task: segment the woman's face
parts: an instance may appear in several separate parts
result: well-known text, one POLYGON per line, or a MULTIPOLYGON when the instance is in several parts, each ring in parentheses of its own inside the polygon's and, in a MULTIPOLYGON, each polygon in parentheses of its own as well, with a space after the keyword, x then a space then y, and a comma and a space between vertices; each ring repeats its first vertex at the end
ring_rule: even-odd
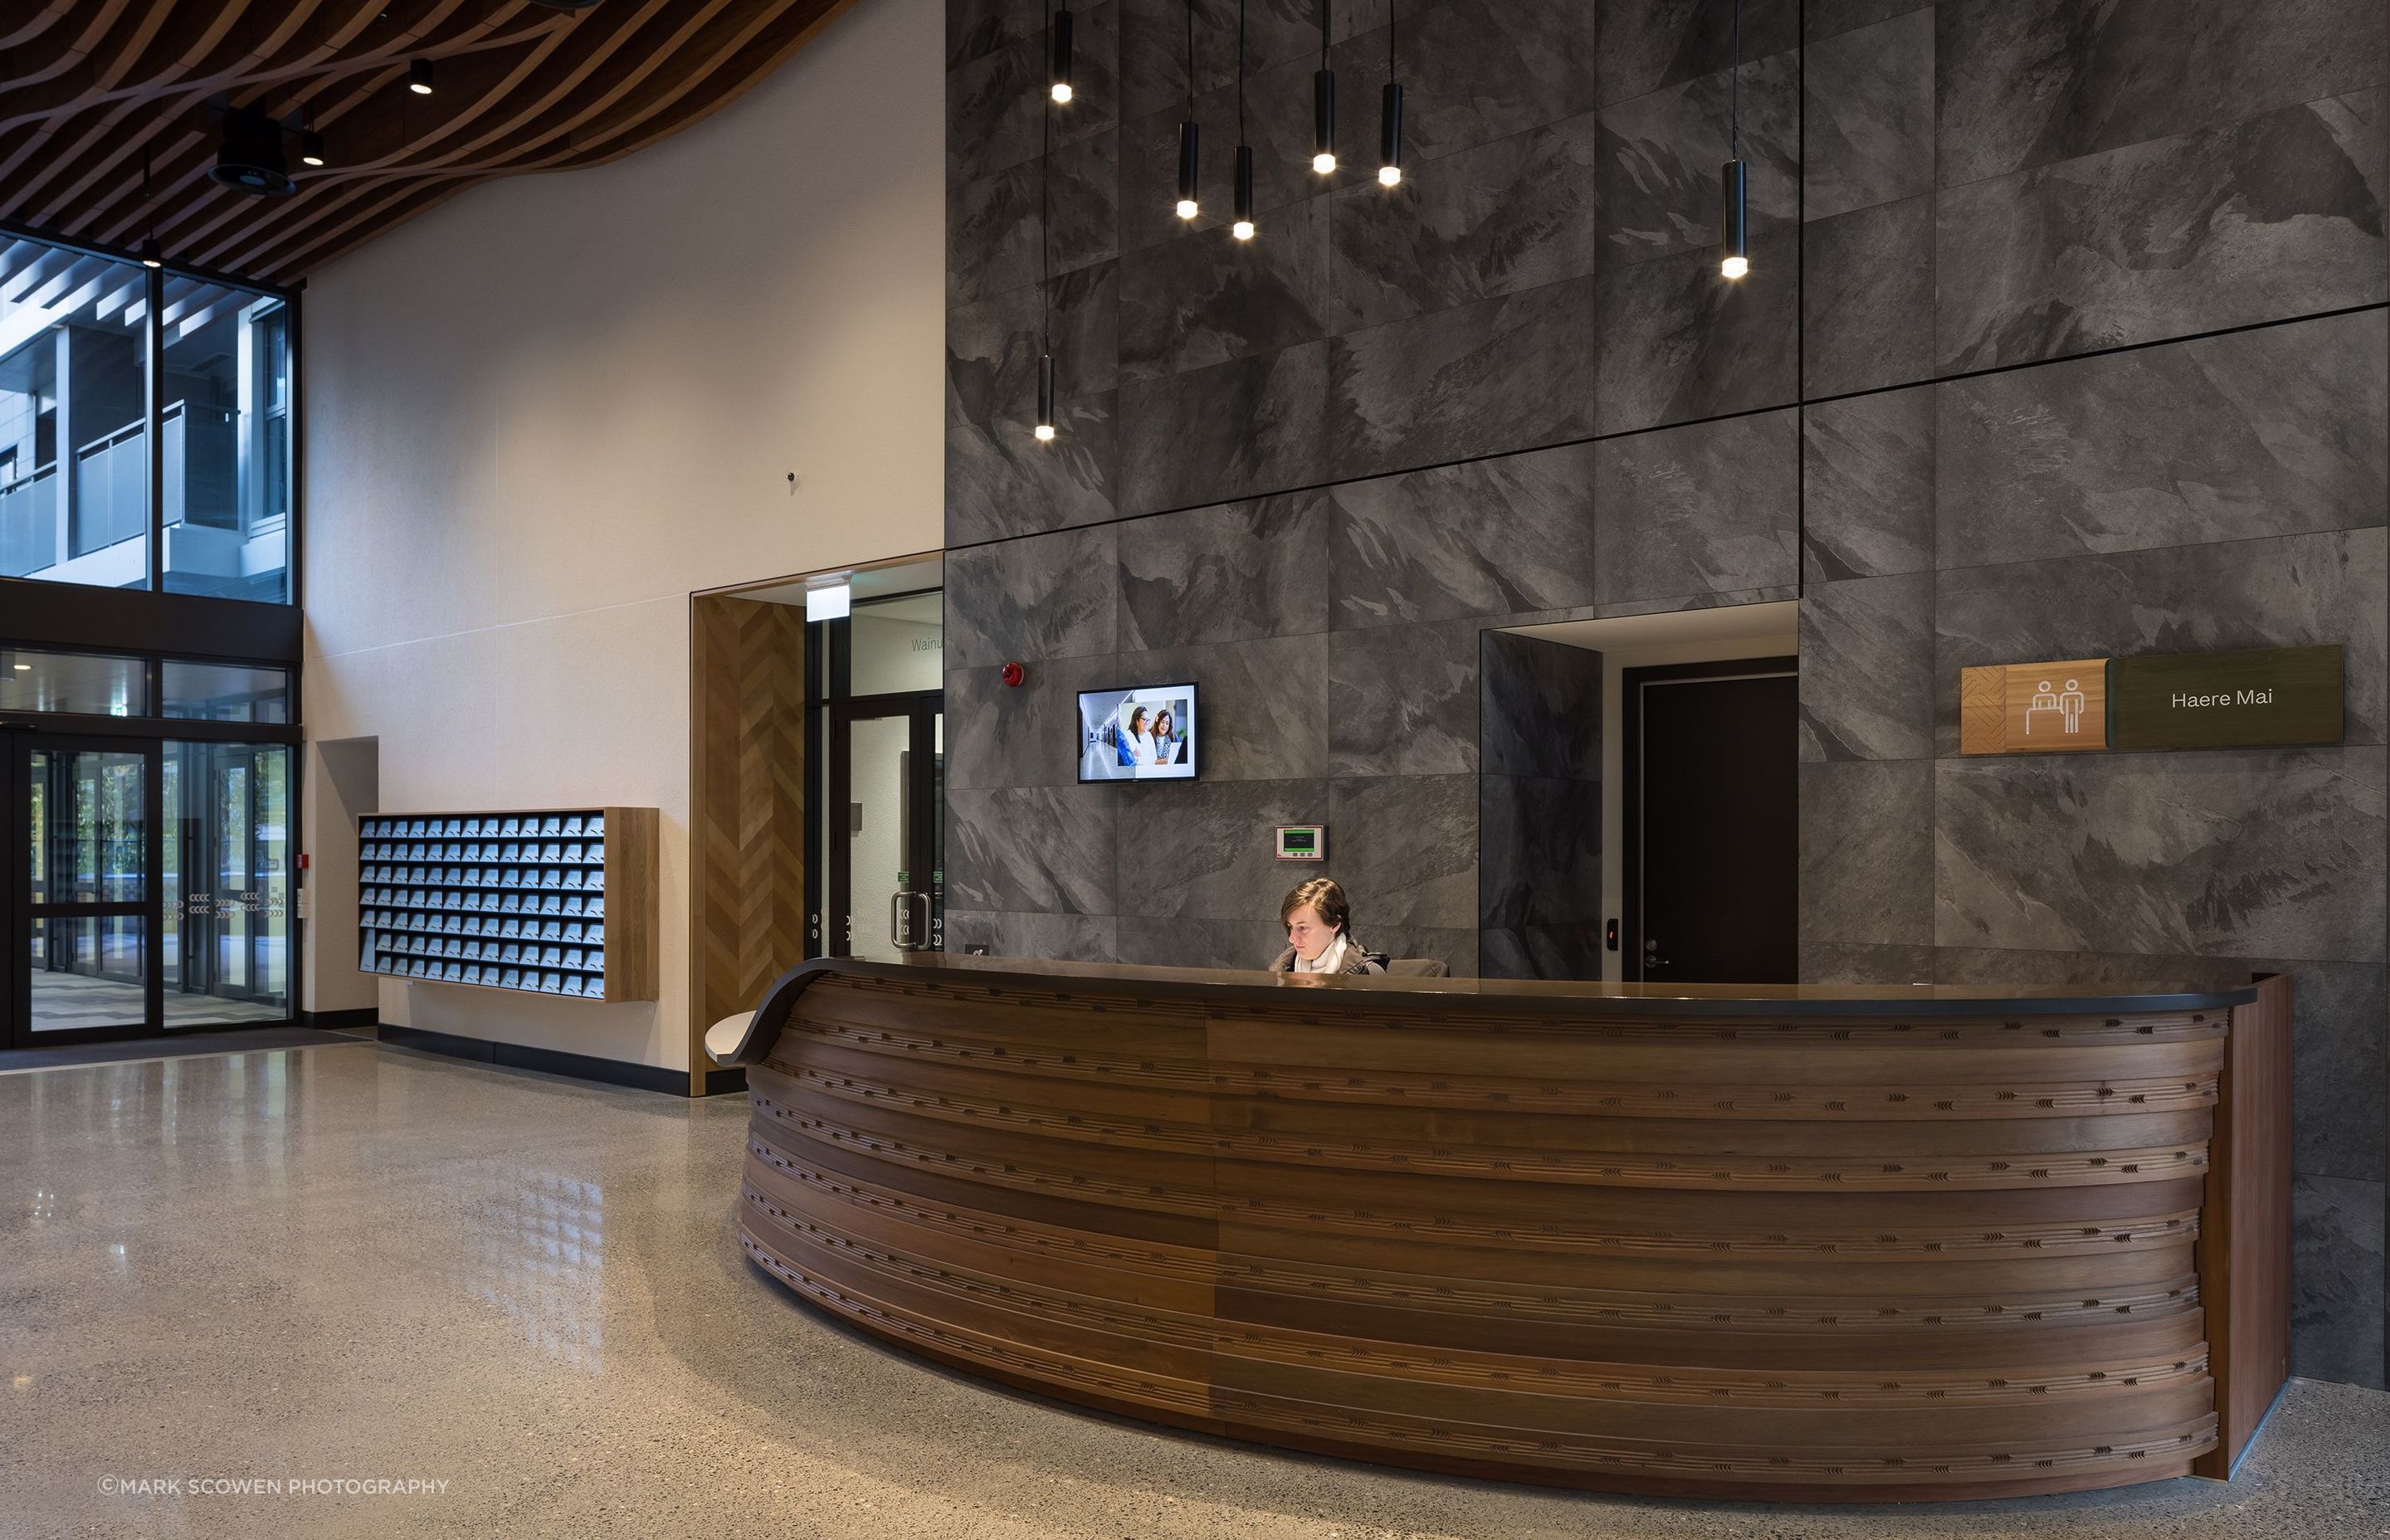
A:
POLYGON ((1334 939, 1336 932, 1319 915, 1315 907, 1306 904, 1298 907, 1287 918, 1288 941, 1302 959, 1307 962, 1315 961, 1334 939))

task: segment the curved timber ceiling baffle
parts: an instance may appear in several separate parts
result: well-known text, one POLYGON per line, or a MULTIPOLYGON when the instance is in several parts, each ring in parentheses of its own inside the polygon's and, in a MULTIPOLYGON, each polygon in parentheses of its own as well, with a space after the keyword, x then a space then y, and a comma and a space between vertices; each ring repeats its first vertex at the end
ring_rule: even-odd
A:
MULTIPOLYGON (((287 285, 468 186, 495 176, 598 164, 655 143, 726 104, 765 76, 853 0, 615 0, 573 9, 531 0, 37 0, 0 11, 0 222, 105 247, 131 249, 154 232, 169 262, 287 285), (229 188, 211 177, 227 111, 263 112, 290 131, 295 194, 265 199, 229 188), (298 164, 297 133, 320 133, 328 149, 320 169, 298 164), (426 96, 407 89, 409 65, 419 58, 435 63, 438 89, 426 96), (145 152, 152 162, 149 195, 143 194, 145 152)), ((0 253, 0 283, 36 253, 23 242, 0 253)))

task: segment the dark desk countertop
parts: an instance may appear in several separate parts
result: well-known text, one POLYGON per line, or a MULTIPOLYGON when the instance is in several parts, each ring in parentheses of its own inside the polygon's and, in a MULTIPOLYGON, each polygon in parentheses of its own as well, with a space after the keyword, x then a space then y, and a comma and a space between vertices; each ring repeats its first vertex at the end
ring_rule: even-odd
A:
POLYGON ((2226 1009, 2255 999, 2254 985, 2120 993, 2070 985, 1708 984, 1275 974, 1261 970, 1168 968, 921 953, 893 964, 844 959, 816 959, 828 970, 963 970, 1023 979, 1108 981, 1173 993, 1244 995, 1292 988, 1503 1002, 1537 1014, 1717 1017, 1722 1016, 1969 1016, 2226 1009))

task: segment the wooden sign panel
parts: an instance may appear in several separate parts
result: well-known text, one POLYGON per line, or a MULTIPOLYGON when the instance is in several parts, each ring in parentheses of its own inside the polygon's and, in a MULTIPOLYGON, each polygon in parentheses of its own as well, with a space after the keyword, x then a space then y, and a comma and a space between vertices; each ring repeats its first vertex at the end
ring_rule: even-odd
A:
POLYGON ((2343 649, 2339 645, 2226 652, 2120 658, 2110 663, 2113 747, 2130 750, 2292 745, 2340 742, 2343 737, 2343 649))
POLYGON ((1961 672, 1961 753, 1989 754, 2099 751, 2108 747, 2108 660, 2090 659, 1969 668, 1961 672))
POLYGON ((2059 661, 1965 668, 1961 677, 1961 753, 1966 755, 2297 745, 2341 742, 2343 735, 2343 648, 2333 645, 2275 649, 2059 661))

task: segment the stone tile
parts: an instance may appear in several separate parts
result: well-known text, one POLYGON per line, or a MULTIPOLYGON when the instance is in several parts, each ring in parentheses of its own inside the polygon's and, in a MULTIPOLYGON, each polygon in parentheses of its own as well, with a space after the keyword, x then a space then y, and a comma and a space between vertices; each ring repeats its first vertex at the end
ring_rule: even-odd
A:
POLYGON ((1807 590, 1800 605, 1799 635, 1801 714, 1800 756, 1805 762, 1931 759, 1934 746, 1934 583, 1931 574, 1921 572, 1815 584, 1807 590))
POLYGON ((1606 266, 1697 250, 1715 250, 1719 238, 1721 165, 1729 159, 1729 96, 1740 90, 1741 155, 1747 165, 1747 212, 1754 237, 1800 219, 1801 65, 1797 51, 1765 58, 1749 56, 1739 72, 1722 69, 1632 98, 1610 102, 1600 109, 1600 259, 1606 266))
POLYGON ((1931 7, 1912 10, 1813 43, 1803 54, 1803 216, 1815 221, 1932 192, 1934 187, 1935 13, 1931 7))
POLYGON ((2390 285, 2383 227, 2384 94, 2377 90, 2282 109, 2220 128, 2158 139, 1943 190, 1938 206, 1936 355, 1944 371, 1982 368, 2380 302, 2390 285))
POLYGON ((2163 7, 2080 6, 2074 0, 1959 0, 1937 6, 1939 180, 1947 187, 2167 135, 2222 126, 2280 108, 2378 85, 2384 76, 2378 6, 2362 0, 2283 0, 2259 6, 2234 0, 2181 0, 2163 7))
MULTIPOLYGON (((1006 413, 1028 417, 1034 411, 1039 361, 1048 318, 1041 310, 1039 287, 1034 284, 963 305, 948 312, 946 329, 946 423, 950 427, 986 422, 1006 413)), ((1060 395, 1067 399, 1111 391, 1118 377, 1119 270, 1117 263, 1108 262, 1059 276, 1051 288, 1050 334, 1060 395)))
POLYGON ((1924 760, 1799 764, 1800 833, 1800 941, 1805 959, 1813 946, 1851 944, 1920 946, 1934 942, 1934 766, 1924 760))
POLYGON ((1206 919, 1183 917, 1123 917, 1117 921, 1119 961, 1135 965, 1266 970, 1287 943, 1275 918, 1279 895, 1275 893, 1255 918, 1206 919))
POLYGON ((2384 523, 2390 492, 2390 330, 2381 311, 2284 325, 1954 381, 1939 393, 1939 561, 1953 566, 2236 540, 2384 523))
POLYGON ((1590 614, 1567 617, 1602 619, 1789 601, 1798 598, 1798 590, 1790 583, 1754 589, 1656 597, 1600 603, 1592 607, 1590 614))
POLYGON ((1119 684, 1120 664, 1111 654, 1040 661, 1029 668, 1021 687, 1004 686, 999 665, 948 670, 944 678, 944 784, 951 789, 1076 785, 1078 778, 1077 693, 1119 684))
POLYGON ((984 946, 991 956, 1107 963, 1119 961, 1116 919, 1110 916, 1006 913, 948 910, 944 916, 944 950, 960 956, 974 946, 984 946))
POLYGON ((1113 852, 1116 788, 1074 786, 976 789, 950 789, 946 795, 946 888, 949 903, 958 908, 1099 916, 1118 913, 1113 852))
MULTIPOLYGON (((1182 109, 1187 94, 1187 8, 1182 0, 1125 0, 1121 70, 1124 100, 1130 116, 1182 109)), ((1254 73, 1291 61, 1315 69, 1318 44, 1318 11, 1312 0, 1250 0, 1245 6, 1245 60, 1250 92, 1254 73)), ((1237 65, 1239 6, 1235 0, 1194 0, 1193 18, 1198 96, 1232 87, 1237 65)), ((1331 38, 1341 42, 1363 27, 1384 27, 1384 5, 1338 4, 1331 18, 1331 38)), ((1306 91, 1303 109, 1306 124, 1310 109, 1306 91)))
POLYGON ((1813 942, 1804 939, 1800 950, 1801 982, 1845 984, 1908 984, 1933 982, 1935 951, 1932 946, 1813 942))
POLYGON ((2384 750, 2358 748, 1945 760, 1935 765, 1936 943, 1942 945, 2379 960, 2383 950, 2384 860, 2384 750))
POLYGON ((2017 661, 2332 644, 2345 644, 2345 742, 2382 743, 2390 712, 2385 694, 2384 586, 2390 586, 2390 533, 2372 529, 1946 571, 1937 580, 1936 734, 1939 753, 1957 753, 1959 671, 1967 666, 2017 661))
POLYGON ((1363 476, 1585 437, 1593 429, 1596 340, 1591 279, 1576 279, 1334 338, 1329 342, 1328 450, 1331 470, 1339 478, 1363 476))
POLYGON ((1212 642, 1325 632, 1330 624, 1329 556, 1336 514, 1327 493, 1297 494, 1127 520, 1119 525, 1120 644, 1124 650, 1142 650, 1212 642))
MULTIPOLYGON (((1452 154, 1591 112, 1596 107, 1596 6, 1553 5, 1548 0, 1446 0, 1441 4, 1397 7, 1394 65, 1405 89, 1405 163, 1407 170, 1452 154)), ((1366 177, 1375 175, 1381 94, 1387 76, 1387 42, 1381 19, 1334 50, 1347 150, 1366 177)))
POLYGON ((1335 632, 1330 638, 1329 734, 1331 774, 1341 776, 1466 775, 1477 771, 1478 622, 1461 621, 1335 632))
POLYGON ((948 552, 945 571, 945 660, 950 669, 1087 655, 1113 650, 1117 633, 1116 533, 1108 526, 1037 535, 948 552))
POLYGON ((1917 10, 1932 11, 1934 0, 1805 0, 1803 9, 1805 39, 1813 42, 1832 37, 1917 10))
POLYGON ((946 539, 950 547, 1104 521, 1113 517, 1114 418, 1117 400, 1111 392, 1058 402, 1055 439, 1040 442, 1035 436, 1034 384, 1030 398, 985 422, 948 427, 944 434, 946 539))
MULTIPOLYGON (((1040 278, 1039 232, 1041 158, 970 181, 948 185, 947 304, 950 309, 993 295, 1036 284, 1040 278)), ((1118 252, 1119 135, 1115 130, 1056 150, 1051 157, 1050 219, 1051 272, 1059 275, 1111 260, 1118 252)))
POLYGON ((1127 379, 1180 373, 1321 339, 1329 332, 1328 199, 1316 197, 1276 211, 1265 236, 1240 242, 1224 226, 1197 231, 1129 254, 1121 262, 1120 370, 1127 379))
POLYGON ((1597 595, 1604 602, 1703 591, 1736 591, 1793 582, 1800 450, 1793 411, 1732 418, 1602 441, 1596 445, 1597 595))
POLYGON ((1476 832, 1480 928, 1494 928, 1572 924, 1599 925, 1602 909, 1601 794, 1598 781, 1484 775, 1479 776, 1476 832))
POLYGON ((1933 570, 1934 562, 1935 394, 1933 387, 1921 387, 1807 406, 1803 413, 1805 563, 1809 582, 1933 570))
POLYGON ((2384 1184, 2302 1174, 2293 1179, 2292 1374, 2305 1378, 2384 1389, 2384 1184))
POLYGON ((1807 394, 1813 397, 1875 389, 1930 379, 1934 373, 1935 200, 1931 194, 1877 205, 1809 224, 1805 230, 1803 364, 1807 394))
POLYGON ((1329 635, 1315 633, 1120 655, 1098 687, 1192 681, 1199 685, 1200 776, 1205 781, 1256 780, 1321 776, 1328 769, 1330 693, 1329 635))
MULTIPOLYGON (((1118 807, 1118 914, 1136 917, 1264 922, 1275 937, 1278 903, 1291 883, 1286 867, 1275 860, 1272 828, 1285 823, 1332 822, 1331 798, 1325 781, 1205 781, 1190 783, 1102 787, 1118 807)), ((1341 871, 1341 830, 1330 828, 1331 873, 1341 871)), ((1284 943, 1282 938, 1250 966, 1263 967, 1284 943)), ((1132 951, 1132 937, 1124 928, 1121 940, 1124 956, 1132 951)))
POLYGON ((1599 922, 1577 925, 1484 928, 1477 933, 1480 975, 1486 978, 1598 981, 1602 977, 1603 938, 1599 922))
POLYGON ((1600 777, 1603 659, 1598 651, 1509 632, 1481 632, 1480 741, 1482 773, 1598 782, 1600 777))
POLYGON ((1333 492, 1334 533, 1330 563, 1335 624, 1344 628, 1574 607, 1594 597, 1593 446, 1579 444, 1416 471, 1340 486, 1333 492))
MULTIPOLYGON (((948 72, 946 79, 946 162, 949 183, 968 181, 1037 158, 1047 146, 1050 50, 1049 34, 1041 27, 948 72)), ((1073 7, 1073 100, 1052 106, 1051 144, 1060 148, 1119 126, 1117 69, 1120 7, 1115 0, 1099 4, 1073 7)))
POLYGON ((1632 264, 1605 264, 1597 271, 1593 306, 1599 358, 1594 430, 1610 434, 1792 404, 1795 397, 1798 272, 1794 232, 1788 230, 1754 239, 1751 276, 1732 282, 1719 276, 1715 251, 1691 250, 1632 264))
MULTIPOLYGON (((1613 4, 1592 8, 1600 10, 1600 99, 1605 103, 1628 98, 1730 68, 1736 56, 1736 0, 1651 0, 1637 4, 1613 4)), ((1767 58, 1796 46, 1800 35, 1799 5, 1793 0, 1750 0, 1741 7, 1740 54, 1746 60, 1767 58)))
POLYGON ((1382 775, 1333 780, 1330 794, 1330 871, 1346 889, 1354 908, 1353 932, 1376 947, 1371 931, 1393 926, 1475 931, 1478 903, 1477 850, 1478 779, 1472 775, 1433 776, 1382 775))
POLYGON ((1119 505, 1126 514, 1214 503, 1310 485, 1327 479, 1323 427, 1328 393, 1328 344, 1312 343, 1166 378, 1126 382, 1120 392, 1121 450, 1119 505))
POLYGON ((1588 114, 1419 164, 1392 190, 1368 181, 1338 193, 1332 203, 1332 327, 1342 333, 1587 276, 1596 269, 1595 122, 1588 114))

